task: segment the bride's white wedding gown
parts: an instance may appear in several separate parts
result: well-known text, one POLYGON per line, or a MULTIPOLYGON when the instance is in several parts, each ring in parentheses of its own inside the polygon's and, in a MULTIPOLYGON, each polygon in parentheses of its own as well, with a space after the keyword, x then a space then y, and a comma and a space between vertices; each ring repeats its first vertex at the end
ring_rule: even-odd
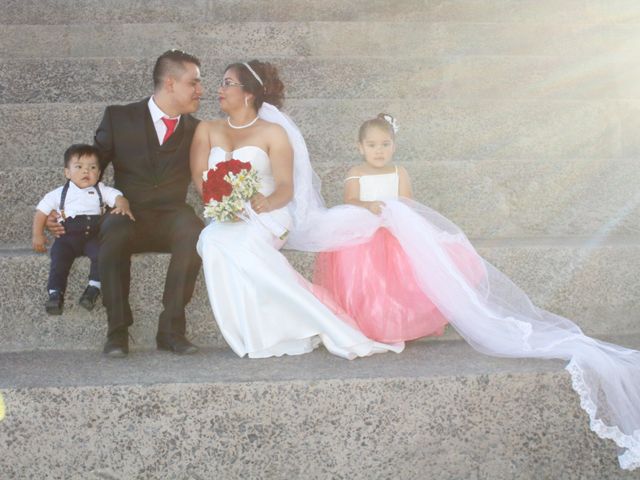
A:
MULTIPOLYGON (((202 260, 208 295, 215 318, 226 341, 237 355, 255 358, 308 353, 321 343, 333 354, 349 359, 386 351, 401 352, 404 343, 389 345, 372 341, 351 325, 337 316, 311 293, 310 284, 290 266, 287 260, 279 251, 285 241, 278 238, 257 222, 211 222, 201 233, 197 248, 202 260)), ((275 183, 267 153, 256 146, 244 146, 229 153, 217 146, 211 150, 208 162, 209 169, 231 157, 242 161, 250 162, 259 175, 261 182, 260 192, 267 197, 274 191, 275 183)), ((288 229, 292 223, 289 210, 285 207, 270 212, 272 219, 288 229)))
MULTIPOLYGON (((467 252, 475 251, 459 228, 428 207, 406 199, 388 200, 381 216, 373 215, 364 209, 348 205, 326 209, 321 196, 319 180, 312 169, 304 138, 290 118, 268 103, 264 103, 259 112, 261 118, 285 128, 294 151, 294 198, 288 207, 270 213, 274 220, 292 229, 286 247, 309 252, 330 251, 369 241, 380 227, 386 227, 398 241, 409 259, 421 289, 465 340, 478 351, 494 356, 566 359, 574 388, 580 398, 580 405, 589 415, 591 429, 600 437, 614 440, 619 448, 619 462, 622 469, 640 468, 640 352, 593 339, 587 336, 570 320, 538 308, 510 279, 478 255, 474 256, 485 272, 480 281, 468 277, 451 256, 447 244, 458 244, 467 252)), ((198 243, 212 308, 223 335, 234 351, 241 356, 261 357, 309 352, 322 341, 332 353, 348 358, 389 350, 400 352, 404 344, 389 345, 369 340, 353 326, 353 320, 341 312, 322 290, 314 290, 330 308, 321 303, 311 292, 312 286, 292 268, 278 250, 284 243, 259 224, 239 222, 210 225, 204 229, 198 243)), ((229 153, 219 148, 211 149, 209 167, 231 157, 250 162, 263 178, 262 193, 268 195, 275 189, 268 154, 254 146, 246 146, 229 153)))

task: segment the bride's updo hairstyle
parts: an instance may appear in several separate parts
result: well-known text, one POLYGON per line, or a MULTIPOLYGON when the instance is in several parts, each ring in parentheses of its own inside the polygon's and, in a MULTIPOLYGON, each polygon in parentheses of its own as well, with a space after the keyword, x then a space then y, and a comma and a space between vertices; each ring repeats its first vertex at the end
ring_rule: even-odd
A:
POLYGON ((364 122, 361 126, 359 130, 358 139, 361 144, 363 140, 366 135, 369 128, 376 127, 386 132, 390 135, 393 140, 395 140, 395 135, 397 128, 396 121, 394 117, 388 114, 384 113, 379 113, 376 118, 371 119, 364 122))
POLYGON ((257 60, 252 60, 247 62, 251 68, 263 83, 261 85, 259 81, 244 63, 234 63, 227 66, 225 71, 232 69, 238 76, 240 82, 244 85, 243 90, 254 95, 254 106, 257 112, 265 101, 280 109, 284 101, 284 85, 280 79, 276 67, 268 62, 261 62, 257 60))

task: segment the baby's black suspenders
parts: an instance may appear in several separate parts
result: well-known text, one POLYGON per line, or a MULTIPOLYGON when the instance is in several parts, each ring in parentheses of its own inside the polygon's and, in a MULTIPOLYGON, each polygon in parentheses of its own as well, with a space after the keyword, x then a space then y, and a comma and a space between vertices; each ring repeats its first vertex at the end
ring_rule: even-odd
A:
MULTIPOLYGON (((60 214, 63 220, 66 220, 66 217, 64 213, 64 208, 66 197, 70 184, 70 180, 68 180, 64 185, 62 190, 59 208, 60 214)), ((105 214, 105 209, 102 195, 98 183, 94 187, 97 193, 99 198, 100 210, 101 214, 105 214)))

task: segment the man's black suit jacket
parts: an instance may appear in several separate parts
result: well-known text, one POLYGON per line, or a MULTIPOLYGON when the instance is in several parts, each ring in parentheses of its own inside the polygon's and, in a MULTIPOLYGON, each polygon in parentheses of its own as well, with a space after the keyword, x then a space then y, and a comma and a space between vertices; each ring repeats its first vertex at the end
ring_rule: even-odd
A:
POLYGON ((169 140, 163 147, 159 146, 154 130, 149 128, 151 124, 151 117, 148 107, 148 97, 142 101, 126 105, 113 105, 106 108, 102 121, 96 132, 94 143, 102 151, 101 168, 103 172, 109 163, 113 163, 115 188, 119 189, 129 201, 133 210, 160 209, 183 206, 191 178, 189 166, 189 152, 194 133, 199 120, 187 114, 181 116, 176 132, 174 141, 169 140), (157 163, 156 149, 162 149, 163 162, 157 163))

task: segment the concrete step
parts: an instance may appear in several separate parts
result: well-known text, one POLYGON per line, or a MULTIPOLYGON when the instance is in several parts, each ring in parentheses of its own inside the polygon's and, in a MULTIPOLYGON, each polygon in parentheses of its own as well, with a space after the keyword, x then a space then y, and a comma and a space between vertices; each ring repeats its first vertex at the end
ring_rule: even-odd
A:
MULTIPOLYGON (((346 166, 360 160, 356 145, 358 128, 363 121, 382 111, 391 113, 397 118, 400 128, 397 138, 397 159, 411 161, 478 160, 555 160, 559 166, 566 160, 581 159, 631 159, 640 149, 640 138, 636 133, 640 128, 640 101, 578 101, 556 100, 531 101, 462 99, 438 100, 400 99, 287 99, 284 108, 298 124, 306 139, 313 162, 335 162, 346 166)), ((63 153, 69 144, 76 142, 91 142, 106 103, 0 104, 0 169, 15 166, 61 166, 63 153)), ((208 101, 201 106, 198 116, 205 119, 222 117, 216 102, 208 101)), ((113 104, 139 100, 150 93, 151 88, 139 97, 113 99, 113 104)))
POLYGON ((603 2, 599 0, 566 0, 559 4, 551 0, 459 0, 439 1, 405 0, 390 3, 383 0, 358 0, 350 2, 331 0, 320 2, 301 2, 293 0, 279 0, 268 3, 257 0, 238 2, 231 0, 191 1, 187 0, 143 2, 85 0, 80 8, 72 0, 59 0, 43 4, 35 0, 5 0, 2 22, 6 24, 78 24, 188 22, 212 23, 234 21, 350 21, 356 20, 381 21, 422 21, 504 23, 527 24, 556 22, 561 23, 635 23, 640 17, 640 9, 635 3, 624 0, 603 2))
POLYGON ((50 45, 56 45, 55 57, 128 57, 155 58, 164 50, 178 46, 207 57, 244 57, 336 56, 411 57, 453 55, 559 55, 566 57, 621 54, 637 43, 638 31, 626 25, 606 23, 569 23, 521 24, 515 29, 511 23, 472 23, 441 21, 385 21, 366 21, 274 22, 260 21, 189 23, 131 23, 59 25, 1 25, 4 34, 0 39, 0 58, 47 58, 51 56, 50 45))
MULTIPOLYGON (((611 235, 640 235, 640 194, 636 191, 640 176, 635 159, 623 160, 563 160, 540 158, 535 160, 431 161, 416 160, 398 162, 410 173, 415 199, 439 212, 457 224, 472 238, 572 237, 589 236, 601 238, 611 235)), ((323 182, 323 196, 329 205, 343 203, 343 182, 348 168, 331 163, 316 163, 315 168, 323 182)), ((402 143, 397 154, 402 159, 402 143)))
MULTIPOLYGON (((449 98, 498 99, 554 99, 571 100, 640 99, 640 67, 629 67, 628 57, 606 57, 585 71, 584 57, 544 56, 429 56, 417 58, 379 58, 373 71, 370 58, 352 57, 262 58, 272 61, 279 67, 290 98, 443 99, 449 98)), ((132 58, 52 58, 43 59, 8 59, 0 61, 0 103, 95 102, 106 102, 116 99, 142 97, 150 91, 154 57, 142 59, 132 58)), ((205 89, 212 95, 226 65, 238 58, 202 57, 205 89)))
MULTIPOLYGON (((550 236, 591 236, 600 238, 612 235, 637 235, 640 240, 640 196, 637 192, 640 176, 636 159, 622 160, 567 160, 560 163, 552 158, 534 161, 486 160, 482 161, 399 161, 411 174, 415 197, 419 201, 435 209, 458 224, 471 238, 488 238, 550 236)), ((0 197, 11 207, 0 210, 0 247, 31 247, 31 225, 35 207, 44 194, 64 183, 62 167, 10 167, 0 170, 0 197)), ((323 182, 323 194, 328 206, 342 203, 343 183, 349 164, 341 161, 314 164, 323 182)), ((189 200, 197 211, 201 211, 201 201, 193 191, 189 200)), ((109 184, 111 176, 107 175, 105 181, 109 184)))
MULTIPOLYGON (((151 91, 151 74, 155 57, 147 59, 128 58, 74 59, 12 59, 0 61, 0 103, 92 102, 106 102, 116 98, 141 98, 151 91), (15 82, 21 78, 23 84, 19 89, 15 82), (75 82, 67 81, 71 76, 75 82)), ((437 84, 441 73, 435 60, 420 61, 387 59, 383 75, 371 76, 370 60, 362 58, 321 58, 317 59, 291 58, 263 58, 275 61, 287 86, 287 95, 292 98, 402 98, 408 96, 424 98, 434 96, 425 82, 437 84), (415 82, 406 82, 406 78, 416 78, 415 82)), ((214 95, 225 66, 239 58, 202 58, 205 90, 210 96, 214 95)))
POLYGON ((93 24, 116 23, 197 22, 210 23, 237 21, 263 21, 358 20, 391 20, 410 19, 424 10, 424 2, 416 0, 403 0, 392 6, 381 0, 370 2, 359 0, 348 5, 335 0, 315 4, 288 0, 279 0, 266 4, 258 0, 236 2, 232 0, 198 1, 179 0, 174 2, 164 0, 156 1, 151 4, 132 4, 123 0, 111 1, 107 4, 92 0, 83 3, 83 8, 77 8, 74 4, 64 0, 43 8, 35 2, 29 0, 24 3, 15 2, 15 6, 3 21, 10 24, 63 24, 76 23, 93 24))
POLYGON ((640 478, 639 474, 620 471, 613 442, 601 440, 589 431, 587 415, 582 411, 562 362, 498 359, 477 354, 461 341, 411 345, 401 355, 387 354, 349 362, 332 356, 321 349, 308 355, 254 361, 237 359, 229 350, 206 350, 190 358, 155 352, 136 352, 123 361, 107 361, 94 352, 44 352, 0 355, 0 386, 8 414, 0 429, 0 469, 7 478, 103 479, 108 478, 270 478, 349 478, 530 479, 553 478, 571 479, 640 478))
MULTIPOLYGON (((479 242, 478 249, 481 255, 505 273, 529 294, 535 304, 573 319, 590 335, 639 334, 640 279, 637 274, 637 267, 640 263, 640 245, 592 246, 539 246, 535 240, 529 244, 492 244, 479 242)), ((0 269, 3 273, 0 289, 3 299, 0 309, 0 351, 13 351, 51 349, 101 349, 106 333, 106 313, 100 305, 90 314, 76 303, 86 285, 89 263, 85 257, 77 260, 70 276, 65 312, 61 317, 48 317, 44 311, 45 291, 49 265, 48 256, 17 250, 3 250, 0 256, 0 269)), ((144 254, 133 256, 131 301, 135 322, 131 331, 136 343, 133 348, 147 348, 154 345, 168 256, 163 254, 144 254)), ((196 344, 219 347, 225 345, 212 316, 201 274, 194 296, 187 310, 189 336, 196 344)), ((314 255, 298 252, 284 251, 292 266, 308 277, 312 271, 314 255)), ((444 339, 459 338, 452 330, 444 339)))
MULTIPOLYGON (((75 304, 86 282, 88 259, 79 259, 72 273, 65 315, 48 318, 42 308, 49 259, 12 246, 24 246, 35 200, 59 182, 61 155, 70 142, 90 141, 105 104, 134 101, 150 93, 153 58, 165 48, 180 46, 201 55, 208 97, 199 116, 219 116, 212 100, 224 65, 248 55, 275 61, 288 87, 288 108, 304 132, 330 204, 337 201, 345 167, 359 160, 353 143, 360 122, 382 110, 396 114, 401 124, 398 157, 412 171, 418 199, 433 206, 478 238, 479 251, 529 293, 535 303, 573 319, 596 337, 618 332, 627 346, 640 347, 638 320, 640 289, 636 167, 640 70, 634 63, 640 7, 627 0, 498 0, 307 2, 246 0, 70 1, 4 0, 0 29, 0 197, 7 204, 0 215, 0 390, 7 404, 7 419, 0 423, 0 478, 345 478, 566 479, 640 478, 618 470, 613 444, 594 437, 560 362, 513 361, 476 355, 449 329, 443 338, 412 343, 402 355, 381 355, 348 363, 321 350, 303 357, 250 361, 237 359, 218 333, 200 277, 188 313, 189 337, 204 348, 198 356, 181 358, 152 351, 168 256, 154 254, 136 255, 133 268, 134 348, 127 361, 108 362, 100 356, 107 324, 103 306, 89 314, 75 304)), ((314 256, 287 251, 293 266, 308 275, 314 256)))

